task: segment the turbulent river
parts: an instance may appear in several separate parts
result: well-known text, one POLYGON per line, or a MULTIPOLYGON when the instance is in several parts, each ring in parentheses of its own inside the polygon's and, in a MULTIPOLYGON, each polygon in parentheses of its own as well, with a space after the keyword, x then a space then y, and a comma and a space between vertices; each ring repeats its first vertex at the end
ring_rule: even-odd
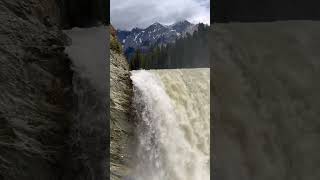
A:
POLYGON ((134 94, 133 101, 133 105, 137 122, 137 137, 138 141, 137 145, 134 175, 134 179, 145 180, 210 180, 210 71, 207 67, 197 69, 152 70, 147 71, 145 70, 132 71, 131 76, 134 94))

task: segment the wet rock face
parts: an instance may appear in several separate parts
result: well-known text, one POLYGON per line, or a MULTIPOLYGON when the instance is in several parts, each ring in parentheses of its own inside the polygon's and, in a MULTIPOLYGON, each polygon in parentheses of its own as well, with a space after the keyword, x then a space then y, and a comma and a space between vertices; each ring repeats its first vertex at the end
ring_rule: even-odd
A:
MULTIPOLYGON (((1 3, 1 7, 3 11, 1 11, 1 19, 4 20, 9 14, 13 15, 18 19, 34 23, 39 23, 46 24, 46 22, 48 26, 53 26, 53 24, 61 22, 60 21, 60 9, 58 5, 55 0, 3 0, 1 3)), ((4 25, 6 24, 1 24, 4 25)))
POLYGON ((67 44, 67 37, 53 24, 58 18, 59 12, 53 0, 40 1, 40 0, 29 1, 17 0, 2 0, 0 6, 0 83, 0 179, 8 180, 23 179, 27 180, 36 179, 56 179, 62 174, 61 163, 64 153, 65 136, 68 132, 69 112, 72 106, 71 101, 72 97, 72 72, 70 68, 70 62, 64 51, 64 45, 67 44), (45 17, 51 16, 52 21, 45 17))
POLYGON ((110 126, 111 130, 110 135, 111 135, 110 154, 110 165, 111 171, 110 175, 111 179, 115 180, 123 178, 130 173, 130 167, 129 165, 131 157, 129 151, 130 145, 133 141, 132 140, 134 128, 133 125, 133 121, 130 115, 131 107, 132 88, 129 71, 129 66, 124 56, 116 53, 111 49, 110 58, 110 85, 111 89, 110 96, 110 109, 111 117, 110 126))
MULTIPOLYGON (((66 149, 70 134, 71 113, 74 108, 74 95, 72 83, 74 74, 71 68, 71 62, 69 58, 64 52, 65 46, 71 43, 68 37, 61 31, 61 27, 89 26, 98 21, 103 21, 105 15, 101 12, 108 7, 104 5, 107 1, 98 0, 92 1, 34 0, 1 0, 0 5, 0 110, 0 179, 6 180, 63 179, 68 154, 66 149)), ((76 174, 79 172, 70 172, 76 174)))

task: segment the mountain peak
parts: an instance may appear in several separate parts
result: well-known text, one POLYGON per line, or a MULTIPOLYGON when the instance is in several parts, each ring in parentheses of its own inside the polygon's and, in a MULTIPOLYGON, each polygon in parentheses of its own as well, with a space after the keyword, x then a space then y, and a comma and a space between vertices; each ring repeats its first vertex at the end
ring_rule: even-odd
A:
POLYGON ((137 27, 135 27, 131 30, 141 30, 141 28, 137 27))
POLYGON ((181 20, 179 21, 178 21, 172 25, 176 25, 183 24, 189 25, 193 24, 186 20, 181 20))
POLYGON ((138 32, 142 30, 141 28, 136 27, 132 29, 131 32, 138 32))
POLYGON ((184 32, 185 30, 192 26, 193 26, 193 24, 186 20, 181 20, 183 21, 179 21, 171 25, 170 27, 180 33, 184 32))
POLYGON ((158 22, 156 22, 154 23, 145 29, 162 29, 164 26, 165 28, 165 26, 158 22))
POLYGON ((157 22, 154 23, 148 27, 153 26, 157 26, 155 27, 159 26, 163 26, 161 23, 157 22))

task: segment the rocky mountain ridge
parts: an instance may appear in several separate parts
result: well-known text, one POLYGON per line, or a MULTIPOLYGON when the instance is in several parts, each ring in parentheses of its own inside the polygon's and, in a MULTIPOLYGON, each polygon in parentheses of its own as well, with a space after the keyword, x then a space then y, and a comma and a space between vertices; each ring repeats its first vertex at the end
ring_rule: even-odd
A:
POLYGON ((129 56, 134 50, 139 49, 144 52, 148 51, 152 47, 156 46, 160 46, 175 42, 175 40, 179 38, 184 37, 188 34, 193 34, 193 32, 197 30, 199 24, 193 24, 185 20, 184 21, 180 21, 168 26, 160 23, 156 22, 144 29, 138 28, 134 28, 130 31, 117 30, 117 36, 123 47, 125 55, 129 56))

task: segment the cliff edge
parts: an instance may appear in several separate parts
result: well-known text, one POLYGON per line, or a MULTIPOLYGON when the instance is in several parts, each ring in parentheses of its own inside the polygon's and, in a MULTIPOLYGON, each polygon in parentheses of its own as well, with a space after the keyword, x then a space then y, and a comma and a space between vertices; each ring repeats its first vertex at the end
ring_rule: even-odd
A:
MULTIPOLYGON (((117 180, 127 176, 130 172, 130 145, 134 131, 133 122, 130 115, 131 113, 131 108, 132 86, 130 78, 129 66, 124 56, 120 53, 116 47, 111 45, 110 56, 110 85, 111 89, 110 94, 110 112, 111 116, 110 127, 111 132, 110 133, 111 138, 110 141, 110 172, 111 170, 110 176, 112 180, 117 180)), ((111 43, 115 43, 115 35, 110 36, 111 43)), ((111 34, 113 32, 111 29, 111 34)))

